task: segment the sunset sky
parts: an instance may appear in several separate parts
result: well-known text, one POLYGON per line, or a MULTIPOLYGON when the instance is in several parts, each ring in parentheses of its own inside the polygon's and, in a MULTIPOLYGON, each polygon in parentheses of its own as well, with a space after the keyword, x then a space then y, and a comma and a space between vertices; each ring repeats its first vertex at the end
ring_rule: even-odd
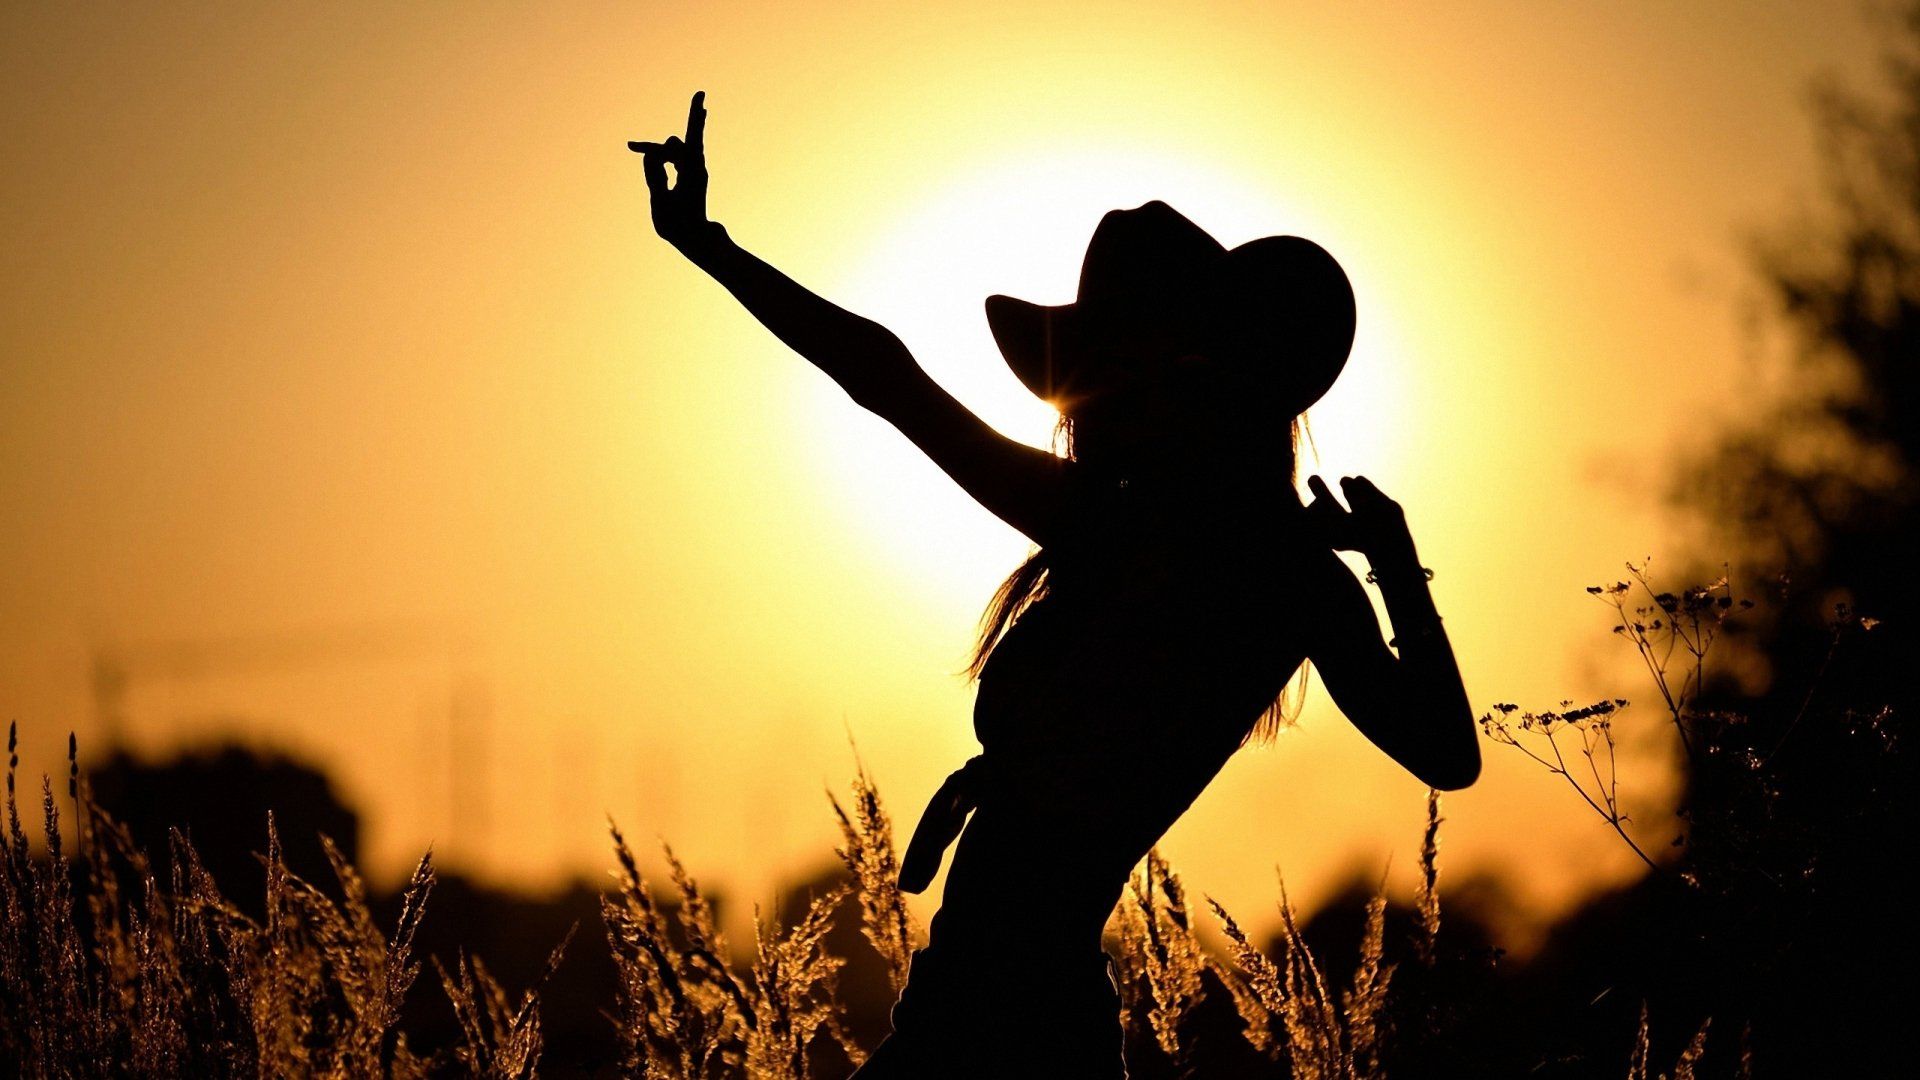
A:
MULTIPOLYGON (((1359 296, 1358 344, 1342 380, 1313 412, 1308 473, 1368 475, 1405 505, 1475 705, 1652 694, 1584 586, 1619 577, 1628 558, 1673 567, 1689 549, 1660 492, 1676 455, 1766 393, 1741 316, 1752 295, 1744 237, 1809 200, 1817 186, 1807 87, 1821 71, 1868 79, 1880 31, 1854 2, 1329 4, 971 3, 245 6, 9 5, 0 16, 0 717, 20 721, 26 771, 56 768, 69 728, 92 755, 107 750, 91 672, 102 657, 124 670, 123 738, 144 751, 235 735, 325 764, 366 817, 365 861, 385 881, 431 842, 450 862, 533 887, 604 870, 606 813, 637 839, 665 836, 705 883, 748 902, 830 863, 835 833, 822 788, 844 789, 856 743, 904 832, 940 778, 974 752, 963 667, 980 608, 1027 547, 652 234, 634 139, 678 133, 692 91, 706 90, 712 215, 742 244, 827 297, 893 328, 937 379, 1007 433, 1044 446, 1052 419, 998 360, 980 306, 989 293, 1069 301, 1087 238, 1105 210, 1163 198, 1230 245, 1275 232, 1310 236, 1342 260, 1359 296)), ((1315 682, 1299 728, 1236 759, 1162 845, 1192 885, 1258 925, 1272 913, 1276 865, 1306 906, 1354 873, 1411 880, 1424 791, 1341 720, 1315 682)), ((1447 798, 1446 875, 1507 874, 1519 924, 1632 872, 1631 855, 1553 777, 1493 745, 1483 781, 1447 798)), ((1663 754, 1655 711, 1635 706, 1622 793, 1657 847, 1663 754)))

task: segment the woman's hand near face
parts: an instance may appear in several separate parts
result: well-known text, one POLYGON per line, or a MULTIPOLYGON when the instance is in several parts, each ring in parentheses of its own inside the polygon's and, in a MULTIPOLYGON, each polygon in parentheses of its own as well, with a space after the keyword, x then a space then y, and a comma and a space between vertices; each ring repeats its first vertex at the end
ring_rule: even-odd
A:
POLYGON ((1395 635, 1396 657, 1384 641, 1373 608, 1355 576, 1341 565, 1328 566, 1314 624, 1319 630, 1309 655, 1339 709, 1373 742, 1430 786, 1447 791, 1471 785, 1481 770, 1476 731, 1459 669, 1434 603, 1401 507, 1363 477, 1342 478, 1341 487, 1350 509, 1342 506, 1318 476, 1308 479, 1314 498, 1307 508, 1308 520, 1329 548, 1360 552, 1371 562, 1395 635))
POLYGON ((1308 485, 1313 497, 1306 510, 1309 521, 1329 548, 1359 552, 1377 565, 1383 560, 1398 561, 1413 554, 1413 543, 1402 507, 1363 476, 1341 478, 1340 485, 1349 507, 1343 507, 1318 475, 1309 477, 1308 485))

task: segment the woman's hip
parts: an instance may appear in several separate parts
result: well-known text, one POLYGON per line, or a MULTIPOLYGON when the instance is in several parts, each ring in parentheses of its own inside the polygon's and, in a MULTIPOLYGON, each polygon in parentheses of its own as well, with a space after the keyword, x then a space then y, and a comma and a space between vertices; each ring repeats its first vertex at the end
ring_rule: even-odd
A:
POLYGON ((894 1032, 855 1076, 860 1080, 906 1076, 1085 1077, 1089 1080, 1125 1080, 1121 1000, 1110 960, 1104 952, 993 954, 937 940, 914 954, 908 982, 892 1012, 894 1032))

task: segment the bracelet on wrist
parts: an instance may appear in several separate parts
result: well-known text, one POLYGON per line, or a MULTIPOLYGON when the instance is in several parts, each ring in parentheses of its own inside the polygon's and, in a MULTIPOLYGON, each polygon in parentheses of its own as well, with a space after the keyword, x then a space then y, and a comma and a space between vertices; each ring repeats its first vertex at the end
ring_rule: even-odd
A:
MULTIPOLYGON (((1377 569, 1370 569, 1364 580, 1369 584, 1377 585, 1381 583, 1381 576, 1377 569)), ((1424 581, 1432 581, 1435 575, 1432 569, 1419 566, 1418 571, 1424 581)), ((1411 577, 1413 571, 1390 571, 1386 576, 1390 578, 1411 577)))

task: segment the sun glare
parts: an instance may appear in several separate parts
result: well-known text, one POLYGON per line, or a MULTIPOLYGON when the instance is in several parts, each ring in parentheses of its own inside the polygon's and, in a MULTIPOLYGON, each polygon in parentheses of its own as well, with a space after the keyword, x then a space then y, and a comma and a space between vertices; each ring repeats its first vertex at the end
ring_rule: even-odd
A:
MULTIPOLYGON (((825 281, 828 297, 895 330, 932 377, 1002 433, 1036 447, 1049 448, 1058 414, 1023 388, 1001 359, 984 320, 983 300, 996 292, 1051 305, 1073 300, 1085 246, 1103 213, 1158 198, 1168 202, 1229 246, 1278 232, 1309 236, 1341 256, 1360 298, 1360 330, 1353 357, 1336 388, 1311 414, 1315 447, 1328 465, 1380 467, 1380 443, 1396 430, 1400 397, 1374 357, 1384 319, 1369 295, 1363 268, 1342 248, 1335 226, 1289 204, 1284 194, 1187 161, 1126 150, 1019 151, 951 179, 878 231, 882 241, 857 254, 842 273, 825 281), (1342 403, 1366 402, 1364 416, 1342 403)), ((794 419, 839 505, 847 542, 865 547, 936 603, 976 607, 1026 550, 1025 540, 983 511, 885 423, 852 407, 833 385, 821 380, 794 419)), ((1309 454, 1302 471, 1317 467, 1309 454)))

